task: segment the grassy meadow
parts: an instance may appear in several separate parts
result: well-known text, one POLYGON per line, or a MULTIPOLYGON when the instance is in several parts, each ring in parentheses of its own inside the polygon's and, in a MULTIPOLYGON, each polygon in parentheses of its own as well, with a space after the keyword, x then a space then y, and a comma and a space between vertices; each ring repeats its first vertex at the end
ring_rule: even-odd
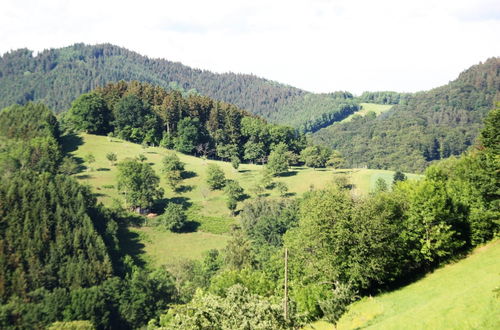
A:
MULTIPOLYGON (((363 328, 378 329, 500 329, 500 323, 500 246, 500 240, 496 240, 484 246, 477 248, 465 259, 438 269, 420 280, 414 283, 392 292, 373 297, 366 297, 352 305, 349 310, 339 321, 336 329, 359 329, 363 328)), ((305 329, 334 329, 333 325, 323 322, 317 322, 305 329)))
POLYGON ((361 109, 342 120, 341 123, 351 121, 353 116, 357 115, 364 116, 369 112, 374 112, 377 116, 384 112, 389 110, 391 109, 393 105, 376 104, 372 103, 360 103, 361 107, 361 109))
MULTIPOLYGON (((117 167, 106 159, 106 154, 114 152, 119 160, 136 157, 141 154, 145 156, 161 179, 160 184, 165 191, 165 201, 172 201, 183 204, 186 208, 189 220, 196 224, 196 232, 184 234, 176 234, 168 232, 160 232, 148 227, 131 229, 139 234, 147 256, 156 262, 163 263, 175 256, 180 257, 199 258, 203 251, 213 248, 222 248, 227 241, 231 225, 238 223, 238 217, 232 217, 226 206, 225 198, 222 191, 210 191, 206 182, 206 166, 211 163, 217 163, 224 171, 227 178, 237 180, 249 196, 251 188, 261 177, 262 165, 241 164, 237 172, 228 162, 208 160, 178 153, 179 158, 186 164, 186 177, 179 192, 174 192, 167 185, 161 174, 161 161, 168 150, 158 147, 146 147, 115 138, 86 134, 82 134, 78 136, 66 137, 64 141, 65 149, 81 161, 84 168, 81 172, 75 175, 81 182, 91 186, 99 201, 108 206, 117 201, 124 203, 123 196, 119 194, 116 188, 117 167), (90 152, 96 160, 90 164, 83 161, 90 152)), ((274 178, 275 182, 282 181, 289 187, 288 196, 298 196, 312 189, 321 189, 338 177, 346 176, 353 185, 353 194, 362 195, 373 189, 375 181, 381 176, 390 185, 394 171, 359 169, 313 169, 305 167, 293 167, 285 176, 274 178)), ((280 193, 275 190, 269 190, 265 192, 271 196, 278 197, 280 193)), ((409 174, 410 179, 419 177, 409 174)), ((239 202, 238 209, 244 204, 239 202)))

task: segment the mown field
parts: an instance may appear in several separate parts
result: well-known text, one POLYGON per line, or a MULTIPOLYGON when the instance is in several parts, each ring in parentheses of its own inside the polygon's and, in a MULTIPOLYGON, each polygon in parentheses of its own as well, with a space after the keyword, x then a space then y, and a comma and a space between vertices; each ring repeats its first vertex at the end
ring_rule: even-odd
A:
POLYGON ((364 116, 370 111, 374 112, 377 116, 384 112, 389 110, 391 109, 393 105, 376 104, 372 103, 360 103, 361 107, 361 109, 342 120, 341 123, 348 122, 352 120, 353 116, 357 115, 364 116))
MULTIPOLYGON (((378 329, 500 329, 500 240, 496 240, 475 250, 465 259, 438 269, 424 278, 414 283, 392 292, 373 297, 367 297, 353 304, 337 325, 337 329, 359 329, 363 328, 378 329)), ((333 329, 333 325, 323 322, 318 322, 305 329, 333 329)))
MULTIPOLYGON (((231 225, 238 223, 238 217, 232 217, 226 206, 223 191, 210 191, 206 182, 206 168, 209 163, 217 163, 224 171, 227 178, 237 180, 249 196, 252 187, 261 177, 262 165, 241 164, 238 170, 234 170, 230 163, 203 159, 178 153, 179 158, 186 164, 186 177, 180 192, 174 192, 167 185, 161 174, 161 161, 168 150, 158 147, 145 147, 115 138, 86 134, 70 137, 64 140, 65 149, 82 162, 82 171, 75 175, 81 182, 90 185, 101 203, 109 206, 118 201, 123 204, 123 196, 118 193, 116 186, 117 167, 106 160, 106 154, 114 152, 119 160, 136 157, 141 154, 145 156, 155 171, 160 177, 161 185, 165 191, 165 202, 172 201, 182 204, 186 207, 189 219, 196 224, 196 233, 176 234, 157 231, 151 228, 133 228, 139 234, 146 253, 155 262, 162 263, 175 257, 199 258, 204 251, 213 248, 222 248, 228 240, 231 225), (83 161, 90 152, 96 161, 90 164, 83 161)), ((322 188, 337 178, 344 176, 353 184, 353 193, 359 195, 365 194, 373 188, 376 180, 381 176, 390 185, 394 171, 359 169, 314 169, 303 167, 294 167, 284 176, 275 178, 275 182, 282 181, 289 187, 288 196, 299 196, 309 190, 322 188)), ((265 193, 272 197, 278 197, 280 193, 275 190, 269 190, 265 193)), ((419 177, 409 174, 410 179, 419 177)), ((241 209, 243 203, 239 203, 238 208, 241 209)))

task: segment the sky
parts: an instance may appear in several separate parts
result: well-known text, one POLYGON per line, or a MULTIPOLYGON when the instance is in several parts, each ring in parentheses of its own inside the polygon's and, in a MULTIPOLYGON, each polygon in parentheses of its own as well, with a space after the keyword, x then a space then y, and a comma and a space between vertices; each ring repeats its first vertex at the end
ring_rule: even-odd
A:
POLYGON ((314 92, 328 92, 344 90, 358 94, 366 90, 372 91, 391 90, 403 92, 426 90, 443 85, 456 78, 461 71, 490 57, 500 56, 500 1, 496 0, 279 0, 184 0, 142 1, 88 0, 2 0, 0 8, 0 54, 19 48, 28 48, 35 51, 66 46, 81 42, 89 44, 109 43, 124 47, 150 57, 167 59, 198 68, 219 72, 249 73, 314 92))

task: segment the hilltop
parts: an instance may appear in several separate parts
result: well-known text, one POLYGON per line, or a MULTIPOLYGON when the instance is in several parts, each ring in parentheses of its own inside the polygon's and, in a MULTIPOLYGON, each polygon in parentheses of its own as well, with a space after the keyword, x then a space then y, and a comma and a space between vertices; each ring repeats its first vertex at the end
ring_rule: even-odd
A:
POLYGON ((24 104, 29 101, 41 101, 58 113, 67 110, 74 99, 81 94, 112 82, 137 80, 172 90, 178 90, 188 93, 199 93, 217 100, 230 103, 276 123, 292 125, 303 130, 313 131, 326 126, 358 109, 352 94, 343 92, 322 94, 315 94, 283 84, 247 74, 226 73, 218 74, 206 70, 196 69, 164 59, 154 59, 126 49, 109 44, 92 45, 76 44, 68 47, 45 50, 36 55, 28 49, 21 49, 9 52, 0 57, 0 108, 16 103, 24 104))
POLYGON ((433 161, 459 155, 472 145, 482 125, 482 121, 500 98, 500 58, 491 58, 485 62, 474 66, 461 73, 457 79, 444 86, 429 91, 406 95, 388 111, 378 116, 372 114, 363 117, 359 116, 348 122, 336 123, 313 134, 314 141, 337 150, 344 154, 350 166, 366 166, 370 168, 401 169, 408 171, 421 171, 433 161))

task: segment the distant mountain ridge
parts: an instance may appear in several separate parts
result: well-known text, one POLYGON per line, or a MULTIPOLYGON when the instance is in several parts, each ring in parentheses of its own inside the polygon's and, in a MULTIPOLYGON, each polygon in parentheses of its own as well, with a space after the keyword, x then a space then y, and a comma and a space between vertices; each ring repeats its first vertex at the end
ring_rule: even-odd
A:
POLYGON ((392 169, 399 169, 407 171, 420 171, 433 161, 460 154, 472 145, 482 125, 483 119, 500 99, 500 58, 496 57, 474 66, 461 73, 457 79, 446 85, 424 92, 406 95, 390 110, 377 117, 372 114, 346 123, 336 123, 313 134, 314 141, 338 150, 346 157, 349 167, 362 167, 392 169))
POLYGON ((0 57, 0 107, 31 101, 43 101, 56 112, 65 111, 76 97, 97 87, 120 80, 145 82, 167 88, 196 91, 203 95, 233 104, 276 123, 291 125, 304 131, 314 131, 329 124, 338 119, 338 112, 343 116, 357 109, 350 93, 313 94, 300 89, 251 75, 230 73, 217 74, 206 70, 194 69, 177 62, 173 62, 163 59, 153 59, 123 48, 109 44, 92 45, 76 44, 65 48, 45 50, 34 56, 32 50, 22 49, 9 52, 0 57), (307 104, 307 108, 298 105, 307 104))

